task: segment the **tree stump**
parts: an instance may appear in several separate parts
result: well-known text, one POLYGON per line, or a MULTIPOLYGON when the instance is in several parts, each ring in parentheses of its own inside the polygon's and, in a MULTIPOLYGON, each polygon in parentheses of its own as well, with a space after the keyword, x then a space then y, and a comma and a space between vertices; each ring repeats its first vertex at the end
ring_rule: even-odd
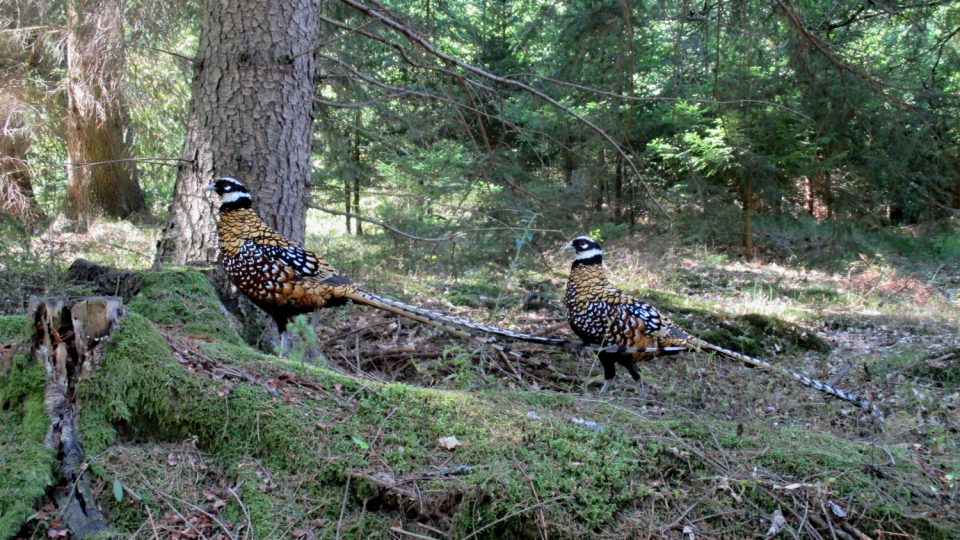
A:
POLYGON ((84 537, 105 529, 107 525, 98 509, 88 481, 83 475, 86 466, 83 462, 82 438, 76 425, 81 405, 76 398, 78 385, 98 367, 111 336, 123 314, 122 300, 118 297, 101 296, 73 298, 31 298, 28 309, 33 325, 32 360, 43 363, 46 370, 45 405, 50 421, 45 444, 56 452, 60 480, 53 493, 53 499, 67 528, 77 537, 84 537))

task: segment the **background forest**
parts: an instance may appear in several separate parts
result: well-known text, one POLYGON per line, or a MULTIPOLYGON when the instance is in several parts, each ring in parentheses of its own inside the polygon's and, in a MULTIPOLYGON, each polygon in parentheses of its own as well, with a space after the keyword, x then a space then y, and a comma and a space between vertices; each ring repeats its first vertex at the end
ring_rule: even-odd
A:
MULTIPOLYGON (((66 271, 76 257, 146 273, 146 285, 131 307, 138 328, 160 341, 131 342, 128 351, 187 347, 207 359, 187 367, 248 361, 265 377, 320 377, 337 411, 307 421, 334 430, 320 443, 277 404, 263 440, 229 448, 217 400, 185 403, 131 390, 148 384, 124 372, 88 397, 106 402, 87 452, 107 500, 111 487, 154 497, 113 511, 111 524, 126 533, 170 537, 574 537, 743 536, 948 538, 957 532, 960 274, 960 1, 644 0, 413 0, 229 0, 6 0, 0 4, 0 309, 1 344, 15 337, 31 295, 92 292, 66 271), (594 358, 565 359, 535 349, 516 366, 476 344, 458 343, 362 310, 336 310, 295 323, 299 342, 287 364, 241 348, 243 340, 269 350, 263 322, 244 325, 229 344, 209 343, 227 327, 195 268, 216 266, 215 203, 199 188, 226 174, 250 184, 264 219, 372 289, 539 333, 565 333, 561 296, 570 257, 557 249, 576 234, 603 240, 614 282, 652 301, 705 338, 852 386, 893 413, 882 436, 863 427, 849 407, 803 398, 790 383, 761 381, 740 367, 697 358, 645 367, 662 420, 637 419, 625 384, 619 401, 572 397, 592 392, 600 374, 594 358), (417 511, 403 504, 405 481, 448 459, 434 441, 454 433, 475 443, 452 466, 512 459, 509 472, 484 465, 457 481, 434 478, 417 511), (146 423, 164 434, 146 447, 126 407, 149 409, 146 423), (420 388, 477 391, 451 411, 449 397, 420 388), (333 456, 291 457, 284 449, 319 445, 333 456), (439 419, 429 427, 394 417, 399 409, 439 419), (622 435, 583 428, 583 424, 621 423, 622 435), (841 526, 828 500, 858 516, 841 526), (299 467, 312 467, 319 487, 306 488, 299 467), (203 467, 204 482, 177 483, 203 467), (639 443, 644 457, 617 460, 639 443), (393 467, 386 482, 377 459, 393 467), (642 481, 622 471, 642 468, 642 481)), ((56 532, 58 523, 35 504, 50 479, 25 466, 16 487, 0 486, 0 537, 56 532)), ((15 428, 31 417, 10 404, 28 394, 9 376, 0 388, 0 474, 25 452, 15 428)), ((142 371, 212 395, 224 390, 162 366, 142 371)), ((257 418, 233 418, 236 438, 248 436, 257 418)))
MULTIPOLYGON (((450 271, 464 258, 501 265, 514 254, 503 246, 518 246, 524 260, 578 232, 598 231, 607 241, 653 226, 652 235, 678 227, 681 239, 751 256, 761 251, 806 262, 856 252, 859 232, 878 232, 894 248, 904 249, 903 226, 922 226, 921 247, 955 262, 960 249, 949 222, 960 202, 958 158, 958 8, 951 1, 876 5, 869 2, 570 3, 426 2, 393 6, 392 16, 469 69, 453 64, 370 16, 341 3, 325 3, 320 11, 323 41, 310 51, 318 65, 309 183, 311 206, 371 218, 418 237, 453 241, 419 242, 347 215, 325 240, 336 243, 343 233, 368 236, 364 243, 389 265, 417 265, 428 248, 430 267, 450 271)), ((195 3, 106 2, 7 2, 3 9, 3 207, 42 225, 63 211, 87 221, 101 215, 136 219, 143 225, 165 221, 182 157, 201 6, 195 3), (86 196, 85 192, 130 193, 126 198, 86 196)))

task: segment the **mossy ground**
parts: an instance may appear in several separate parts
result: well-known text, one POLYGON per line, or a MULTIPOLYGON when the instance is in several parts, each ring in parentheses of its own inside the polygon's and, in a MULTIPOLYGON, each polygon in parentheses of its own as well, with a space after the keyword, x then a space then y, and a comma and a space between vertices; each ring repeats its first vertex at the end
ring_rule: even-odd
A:
MULTIPOLYGON (((880 401, 890 417, 882 432, 853 407, 798 387, 791 381, 703 354, 665 358, 642 366, 650 399, 640 400, 623 373, 608 396, 595 395, 601 371, 595 359, 528 347, 524 360, 502 355, 479 342, 466 342, 360 307, 326 310, 297 325, 303 343, 284 360, 260 353, 243 342, 252 338, 231 325, 205 275, 191 270, 148 273, 99 371, 81 386, 82 426, 90 470, 116 536, 143 537, 229 533, 240 538, 370 538, 407 536, 398 529, 431 538, 679 537, 685 525, 703 537, 754 537, 763 535, 778 508, 796 536, 830 535, 822 521, 833 503, 849 514, 847 524, 871 536, 904 535, 920 538, 951 538, 960 534, 957 506, 960 449, 956 443, 957 371, 951 356, 960 315, 947 291, 960 277, 939 269, 924 276, 888 260, 858 258, 835 274, 786 265, 741 263, 708 250, 675 252, 672 244, 611 245, 607 259, 613 281, 653 303, 700 337, 825 378, 842 373, 842 384, 880 401), (455 436, 462 444, 454 450, 441 449, 437 438, 455 436)), ((546 333, 561 332, 563 274, 522 264, 495 279, 480 268, 455 276, 364 274, 372 265, 334 260, 350 276, 372 288, 475 318, 546 333), (539 308, 523 310, 528 291, 540 292, 539 308)), ((0 538, 15 533, 51 481, 53 457, 43 450, 42 369, 9 355, 0 411, 0 538)), ((0 340, 20 341, 27 323, 21 318, 0 318, 0 340)), ((551 255, 549 268, 564 268, 567 260, 551 255)))
MULTIPOLYGON (((900 532, 920 538, 950 538, 960 534, 957 514, 949 502, 957 497, 958 452, 947 425, 921 427, 923 442, 909 442, 898 429, 914 423, 908 412, 920 399, 898 394, 896 428, 878 433, 849 407, 817 397, 805 402, 791 384, 703 356, 673 360, 646 370, 660 402, 636 400, 622 382, 613 395, 599 398, 571 383, 557 391, 533 388, 537 377, 514 379, 507 361, 472 344, 457 344, 437 335, 421 336, 420 348, 439 347, 454 372, 421 362, 416 380, 427 380, 433 388, 376 380, 331 369, 322 357, 281 359, 259 353, 244 344, 231 326, 205 276, 192 270, 148 274, 143 291, 134 299, 99 370, 81 386, 83 442, 115 535, 163 538, 191 528, 212 535, 225 530, 249 538, 387 538, 395 527, 427 537, 614 537, 675 534, 674 524, 689 524, 704 536, 759 536, 767 529, 769 516, 779 508, 798 535, 809 535, 817 527, 801 518, 804 511, 819 515, 828 500, 842 507, 858 530, 900 532), (461 444, 453 450, 441 449, 437 439, 453 435, 461 444), (738 383, 715 375, 725 369, 744 378, 738 383), (761 393, 782 397, 755 404, 748 400, 761 393), (119 502, 112 493, 115 483, 126 489, 119 502), (429 368, 437 368, 436 378, 425 378, 429 368)), ((18 391, 3 396, 22 404, 17 412, 4 411, 5 432, 18 442, 40 440, 46 420, 36 416, 43 375, 18 363, 19 377, 5 380, 18 391)), ((815 349, 790 340, 797 325, 779 325, 776 318, 731 316, 738 328, 755 329, 758 343, 780 338, 798 351, 815 349)), ((50 482, 51 457, 39 453, 32 462, 32 476, 4 485, 31 485, 14 493, 29 502, 50 482)), ((585 359, 558 359, 555 369, 583 377, 585 359)), ((381 343, 414 335, 403 325, 387 332, 377 328, 381 343)), ((693 322, 702 321, 704 307, 670 305, 693 322)), ((30 514, 23 503, 8 518, 13 529, 30 514)), ((875 364, 890 374, 912 362, 893 360, 875 364)), ((357 324, 350 315, 332 314, 333 324, 357 324)), ((0 321, 0 328, 24 328, 21 321, 0 321)), ((391 326, 376 315, 364 324, 391 326)))
POLYGON ((22 347, 26 337, 26 319, 21 316, 0 316, 0 345, 10 345, 0 349, 0 538, 13 537, 19 530, 21 525, 34 511, 34 503, 44 494, 45 488, 53 482, 54 454, 43 445, 48 423, 48 417, 44 409, 43 392, 46 376, 41 365, 30 362, 22 347))

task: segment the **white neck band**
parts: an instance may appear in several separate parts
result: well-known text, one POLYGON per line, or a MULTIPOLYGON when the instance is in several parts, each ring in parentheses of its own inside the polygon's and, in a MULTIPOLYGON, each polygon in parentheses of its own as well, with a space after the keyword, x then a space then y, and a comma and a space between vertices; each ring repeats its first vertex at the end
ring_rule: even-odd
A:
POLYGON ((591 258, 602 255, 602 250, 597 248, 593 248, 583 252, 577 253, 576 258, 578 260, 590 259, 591 258))

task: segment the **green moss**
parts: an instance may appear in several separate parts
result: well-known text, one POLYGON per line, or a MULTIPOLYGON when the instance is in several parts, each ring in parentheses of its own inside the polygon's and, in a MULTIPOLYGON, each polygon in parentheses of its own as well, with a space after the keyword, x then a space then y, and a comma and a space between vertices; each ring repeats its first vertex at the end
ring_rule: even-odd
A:
MULTIPOLYGON (((662 436, 665 432, 689 441, 713 440, 727 449, 744 448, 757 453, 757 463, 775 473, 805 478, 812 470, 833 481, 836 492, 864 504, 880 504, 872 495, 879 480, 863 473, 866 445, 797 429, 772 429, 762 422, 750 426, 751 438, 737 437, 734 423, 692 418, 646 418, 617 406, 600 405, 586 409, 568 396, 500 390, 482 394, 425 389, 401 384, 363 384, 321 368, 277 360, 277 371, 293 371, 328 388, 341 384, 340 397, 293 403, 278 401, 259 388, 241 382, 226 396, 216 395, 221 383, 187 372, 173 359, 157 329, 143 317, 132 313, 124 322, 100 370, 89 379, 83 393, 85 431, 106 433, 116 423, 124 423, 136 434, 174 439, 195 436, 202 448, 233 464, 231 471, 245 487, 242 496, 258 534, 279 535, 286 529, 277 521, 295 513, 338 521, 348 471, 387 470, 396 477, 433 470, 437 466, 439 437, 456 436, 463 446, 442 456, 443 467, 470 465, 470 473, 459 478, 418 484, 421 490, 448 494, 444 501, 457 537, 494 523, 479 537, 514 536, 535 534, 540 518, 531 508, 536 498, 550 503, 543 506, 544 518, 556 526, 559 536, 587 535, 611 523, 624 508, 648 497, 682 498, 677 488, 662 494, 652 486, 667 480, 681 486, 713 474, 711 466, 694 455, 681 456, 662 436), (261 481, 251 467, 258 465, 297 486, 268 491, 255 488, 261 481), (591 416, 603 425, 594 431, 570 422, 573 415, 591 416), (525 415, 533 409, 540 419, 525 415)), ((363 512, 363 504, 379 499, 379 486, 352 479, 342 531, 366 537, 382 534, 391 523, 390 513, 363 512)), ((240 354, 245 347, 214 342, 204 345, 206 351, 254 365, 268 358, 255 353, 240 354)), ((229 508, 231 521, 240 522, 241 508, 229 508)), ((755 501, 768 505, 763 490, 755 490, 755 501)), ((885 489, 888 497, 895 490, 893 484, 885 489)))
MULTIPOLYGON (((364 452, 358 448, 352 436, 368 441, 378 436, 377 454, 396 475, 430 469, 439 437, 455 436, 462 444, 445 466, 470 465, 476 468, 464 479, 471 487, 465 491, 480 490, 460 504, 455 515, 455 536, 465 534, 529 505, 536 495, 561 499, 546 510, 567 523, 572 519, 586 531, 607 523, 624 504, 640 494, 630 478, 649 469, 649 464, 641 466, 634 441, 608 430, 593 431, 564 420, 554 422, 532 420, 522 412, 530 404, 521 402, 521 410, 503 401, 461 392, 427 390, 393 383, 363 396, 349 422, 335 428, 333 455, 361 457, 364 452)), ((536 517, 529 513, 504 522, 502 527, 490 529, 491 534, 515 533, 536 517)), ((569 400, 547 399, 541 402, 564 402, 569 400)), ((352 459, 351 467, 363 464, 352 459)), ((549 415, 549 409, 543 409, 540 414, 549 415)))
POLYGON ((518 406, 525 405, 537 409, 551 409, 555 411, 561 408, 565 408, 574 404, 574 396, 570 394, 542 391, 533 392, 525 391, 506 390, 498 388, 492 388, 484 392, 484 396, 488 399, 495 402, 500 401, 512 403, 518 406))
POLYGON ((231 327, 215 291, 206 276, 196 271, 178 271, 145 273, 143 287, 127 306, 129 310, 138 313, 155 323, 163 325, 183 325, 182 332, 189 334, 197 334, 215 336, 220 340, 232 343, 240 343, 241 339, 235 330, 231 327))
POLYGON ((26 335, 27 327, 26 317, 22 316, 0 315, 0 342, 12 341, 26 335))
POLYGON ((163 338, 151 323, 136 313, 130 313, 123 321, 100 367, 81 387, 78 397, 84 405, 80 422, 89 454, 100 451, 115 438, 115 424, 124 423, 138 435, 174 439, 196 436, 206 449, 219 453, 228 460, 251 454, 288 467, 314 466, 311 449, 313 427, 303 423, 302 416, 294 409, 269 398, 262 389, 243 384, 237 386, 229 395, 221 397, 216 394, 222 385, 186 371, 172 356, 163 338))
MULTIPOLYGON (((88 453, 94 455, 113 443, 120 428, 135 440, 195 438, 199 447, 225 465, 234 485, 243 485, 240 495, 259 537, 278 537, 319 517, 337 524, 345 500, 341 533, 346 537, 382 537, 396 518, 377 485, 351 476, 350 471, 416 477, 444 467, 470 466, 466 475, 417 481, 417 488, 432 495, 423 513, 440 515, 456 538, 486 527, 478 538, 536 536, 541 518, 549 524, 551 537, 589 536, 615 523, 624 511, 638 504, 690 506, 687 491, 715 489, 701 480, 717 475, 716 467, 699 453, 683 451, 685 442, 706 454, 746 455, 773 474, 807 479, 814 474, 867 513, 906 523, 908 493, 902 479, 923 478, 923 474, 896 446, 887 447, 899 464, 887 479, 870 476, 864 464, 885 461, 869 445, 798 428, 779 428, 762 421, 750 422, 740 437, 737 423, 673 412, 649 417, 618 401, 583 400, 568 394, 493 389, 480 392, 426 389, 407 385, 361 381, 319 366, 262 355, 242 344, 233 332, 219 334, 212 331, 227 328, 210 286, 199 273, 173 272, 147 279, 150 299, 132 303, 100 367, 80 388, 81 424, 88 453), (184 332, 185 324, 214 339, 193 341, 204 355, 267 380, 287 371, 305 379, 316 392, 279 399, 255 384, 220 381, 185 369, 175 358, 157 325, 184 332), (455 436, 463 444, 454 451, 438 450, 437 438, 455 436), (261 489, 257 466, 268 472, 280 486, 273 490, 261 489), (574 424, 573 416, 598 421, 599 431, 574 424)), ((738 490, 764 509, 777 507, 767 490, 747 482, 738 490)), ((949 526, 917 519, 910 526, 936 536, 949 526)), ((234 524, 246 521, 241 505, 229 500, 225 513, 234 524)), ((118 527, 132 528, 142 516, 131 508, 118 527)), ((761 333, 770 325, 747 318, 738 322, 761 333)), ((42 372, 20 379, 16 386, 42 383, 42 372)), ((744 525, 743 537, 757 532, 744 525)))
MULTIPOLYGON (((263 484, 263 480, 257 474, 258 463, 248 461, 236 465, 231 472, 238 482, 247 487, 242 492, 242 499, 251 518, 254 533, 253 537, 268 537, 267 533, 276 528, 278 524, 283 523, 284 511, 285 506, 278 496, 272 495, 265 490, 257 487, 263 484)), ((243 509, 235 509, 238 510, 241 514, 243 509)), ((236 517, 240 517, 239 512, 236 517)))
POLYGON ((54 481, 53 468, 55 454, 43 444, 49 421, 43 404, 45 374, 42 366, 29 360, 26 355, 16 355, 12 369, 4 377, 0 377, 0 538, 12 537, 19 529, 21 524, 33 511, 34 503, 54 481))
POLYGON ((814 471, 837 471, 862 465, 862 445, 798 429, 786 428, 781 435, 792 442, 789 446, 781 445, 771 449, 758 458, 758 463, 773 468, 781 473, 797 477, 803 477, 814 471))

